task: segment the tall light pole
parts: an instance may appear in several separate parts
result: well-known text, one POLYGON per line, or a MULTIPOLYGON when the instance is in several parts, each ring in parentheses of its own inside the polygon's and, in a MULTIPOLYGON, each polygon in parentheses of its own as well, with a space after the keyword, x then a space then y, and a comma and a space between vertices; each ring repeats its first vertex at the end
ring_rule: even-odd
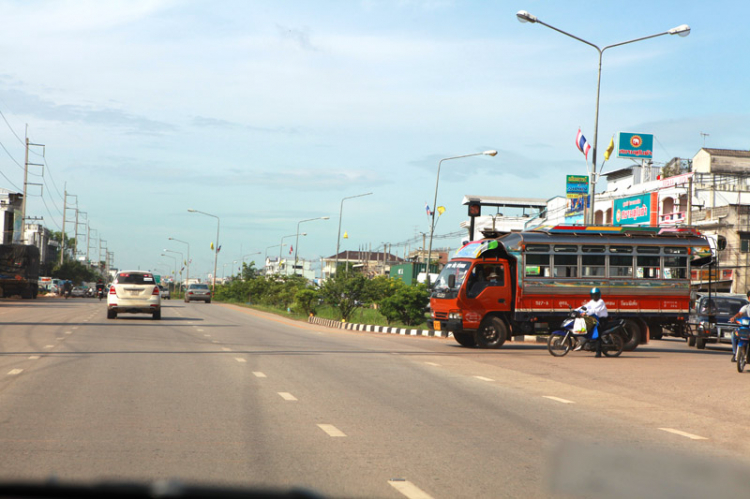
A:
POLYGON ((487 151, 474 153, 444 158, 439 161, 437 173, 435 192, 434 200, 432 208, 430 235, 428 255, 425 272, 426 272, 427 283, 429 284, 430 280, 429 281, 431 254, 435 225, 435 214, 437 210, 437 198, 438 192, 440 171, 443 160, 445 161, 481 155, 494 156, 498 155, 496 150, 489 150, 487 151))
POLYGON ((337 240, 335 260, 334 274, 337 270, 338 266, 339 245, 340 243, 341 229, 343 208, 343 204, 345 200, 350 199, 371 195, 374 193, 370 192, 353 196, 345 197, 341 200, 339 222, 337 240))
POLYGON ((186 285, 189 284, 190 272, 190 245, 188 242, 184 241, 171 237, 167 238, 172 241, 175 241, 186 245, 187 247, 186 273, 186 279, 185 281, 186 285))
POLYGON ((161 256, 173 259, 174 263, 174 273, 175 275, 172 277, 176 277, 176 273, 177 258, 173 256, 162 253, 161 256))
POLYGON ((299 227, 301 223, 318 220, 327 220, 329 219, 328 215, 323 217, 318 217, 310 219, 303 220, 298 222, 297 227, 297 231, 296 236, 297 234, 294 251, 295 255, 294 262, 294 273, 296 276, 297 257, 298 249, 299 231, 299 227))
MULTIPOLYGON (((296 234, 290 234, 292 235, 283 236, 281 239, 281 243, 279 251, 279 275, 280 273, 280 263, 282 254, 282 250, 284 245, 283 240, 289 237, 294 237, 298 235, 296 234)), ((288 275, 288 266, 287 266, 285 274, 288 275)), ((301 235, 305 236, 308 234, 304 233, 303 233, 299 235, 301 235)))
MULTIPOLYGON (((167 249, 165 247, 164 251, 166 252, 178 254, 180 255, 180 270, 182 266, 182 262, 184 261, 184 254, 181 252, 176 251, 167 249)), ((180 280, 178 284, 178 289, 181 289, 181 282, 182 280, 180 276, 180 280)), ((177 275, 175 275, 175 278, 177 278, 177 275)), ((180 273, 181 275, 181 270, 180 273)))
POLYGON ((215 254, 214 270, 213 277, 213 281, 212 288, 215 293, 216 276, 217 268, 217 263, 219 248, 220 247, 219 242, 220 220, 218 216, 201 211, 193 209, 188 209, 188 212, 194 213, 198 213, 206 215, 217 219, 217 233, 215 246, 214 250, 215 254))
POLYGON ((594 215, 597 174, 596 169, 596 165, 598 145, 598 128, 601 73, 603 52, 608 49, 632 43, 665 35, 678 35, 682 37, 689 35, 690 31, 690 27, 685 24, 678 26, 667 31, 622 42, 606 46, 601 48, 592 43, 553 26, 545 23, 529 13, 529 12, 521 10, 516 15, 518 20, 523 23, 537 23, 547 27, 592 47, 596 49, 599 55, 597 87, 595 113, 595 123, 594 136, 592 150, 592 162, 590 166, 591 185, 590 206, 585 220, 586 225, 593 225, 595 219, 594 215))

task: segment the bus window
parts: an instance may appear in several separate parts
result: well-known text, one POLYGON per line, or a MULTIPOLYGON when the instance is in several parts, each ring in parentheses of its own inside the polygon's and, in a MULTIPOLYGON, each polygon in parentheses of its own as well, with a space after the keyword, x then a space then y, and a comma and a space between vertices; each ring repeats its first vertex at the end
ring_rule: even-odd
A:
POLYGON ((529 254, 527 253, 525 257, 526 259, 525 276, 530 277, 550 277, 550 255, 546 254, 529 254))
POLYGON ((577 253, 578 249, 578 247, 574 245, 555 245, 554 248, 554 252, 557 253, 577 253))
POLYGON ((605 267, 606 255, 582 255, 582 277, 605 276, 605 267))
POLYGON ((582 252, 585 253, 604 253, 605 251, 605 247, 603 246, 595 245, 597 246, 589 245, 585 245, 583 246, 582 247, 582 252))
POLYGON ((689 250, 685 247, 665 247, 664 249, 664 253, 670 255, 687 255, 689 250))
POLYGON ((677 256, 664 256, 664 279, 687 279, 687 257, 677 256))
POLYGON ((549 251, 549 245, 531 244, 525 246, 525 248, 527 252, 537 252, 548 253, 549 251))
MULTIPOLYGON (((659 278, 660 274, 660 256, 644 256, 640 255, 637 256, 636 277, 640 278, 651 279, 659 278)), ((660 250, 657 246, 656 251, 660 250)))
POLYGON ((633 252, 633 248, 629 246, 610 246, 610 252, 613 253, 631 253, 633 252))
POLYGON ((555 255, 554 260, 554 277, 578 277, 578 255, 555 255))
POLYGON ((609 258, 610 277, 633 277, 633 255, 610 255, 609 258))
POLYGON ((659 254, 660 252, 660 247, 656 246, 639 246, 636 251, 640 254, 659 254))

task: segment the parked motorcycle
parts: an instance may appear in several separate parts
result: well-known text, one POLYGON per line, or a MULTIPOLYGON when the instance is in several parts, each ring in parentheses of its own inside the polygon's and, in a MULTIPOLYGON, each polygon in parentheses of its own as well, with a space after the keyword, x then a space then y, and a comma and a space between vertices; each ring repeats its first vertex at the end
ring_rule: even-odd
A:
POLYGON ((750 355, 750 318, 746 317, 739 318, 739 326, 736 332, 738 340, 736 354, 736 363, 738 372, 742 373, 743 372, 750 355))
MULTIPOLYGON (((586 338, 585 326, 581 326, 585 309, 581 311, 571 309, 569 316, 562 324, 559 330, 551 332, 547 344, 548 350, 551 355, 560 357, 565 355, 577 347, 580 343, 585 341, 582 350, 592 352, 596 350, 597 340, 590 340, 586 338)), ((601 343, 601 352, 607 357, 618 357, 624 349, 624 337, 626 331, 624 327, 625 320, 619 320, 610 323, 604 331, 598 331, 601 343)))

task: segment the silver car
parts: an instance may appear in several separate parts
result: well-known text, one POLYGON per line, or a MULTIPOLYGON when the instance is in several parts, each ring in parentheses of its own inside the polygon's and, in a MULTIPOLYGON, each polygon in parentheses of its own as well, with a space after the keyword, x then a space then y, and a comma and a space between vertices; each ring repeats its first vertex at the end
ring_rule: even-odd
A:
POLYGON ((186 303, 192 301, 203 301, 206 303, 211 303, 212 294, 207 284, 199 283, 195 283, 189 285, 186 291, 184 300, 186 303))
POLYGON ((152 273, 143 271, 120 271, 111 286, 107 295, 107 319, 115 319, 119 313, 138 313, 151 314, 154 320, 161 320, 161 297, 159 288, 152 273))

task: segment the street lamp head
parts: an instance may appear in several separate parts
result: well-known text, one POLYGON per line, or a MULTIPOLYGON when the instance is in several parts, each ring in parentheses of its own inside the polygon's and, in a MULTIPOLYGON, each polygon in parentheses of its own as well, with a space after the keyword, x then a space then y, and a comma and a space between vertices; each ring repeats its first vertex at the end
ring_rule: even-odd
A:
POLYGON ((323 220, 327 220, 331 217, 327 216, 325 216, 320 218, 323 220))
POLYGON ((308 234, 306 233, 301 233, 298 235, 302 236, 306 236, 308 234))
POLYGON ((489 150, 483 152, 484 155, 493 156, 493 157, 497 155, 497 151, 495 150, 489 150))
POLYGON ((535 24, 538 20, 535 16, 531 15, 528 11, 522 10, 516 13, 516 15, 519 22, 524 23, 530 22, 535 24))
POLYGON ((197 211, 194 209, 188 209, 187 211, 193 213, 197 211))
POLYGON ((669 30, 668 32, 671 36, 672 35, 676 34, 682 37, 687 37, 690 33, 691 29, 688 25, 684 24, 679 26, 678 26, 669 30))

